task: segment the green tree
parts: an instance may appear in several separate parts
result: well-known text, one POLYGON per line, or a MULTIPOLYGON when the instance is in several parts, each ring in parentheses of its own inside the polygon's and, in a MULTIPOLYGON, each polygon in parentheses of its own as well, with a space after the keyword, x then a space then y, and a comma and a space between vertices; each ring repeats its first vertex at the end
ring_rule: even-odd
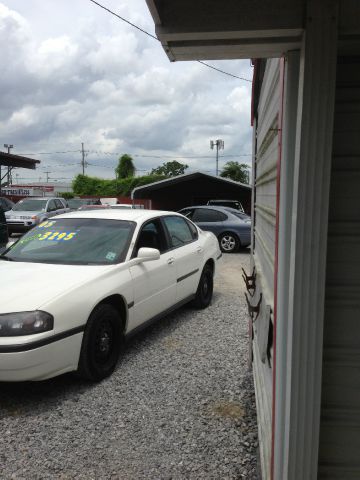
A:
POLYGON ((188 165, 175 161, 169 161, 171 162, 167 162, 151 171, 151 175, 163 175, 167 177, 172 177, 180 175, 185 173, 185 171, 188 167, 188 165))
POLYGON ((220 174, 221 177, 228 178, 242 183, 249 184, 249 166, 246 164, 241 164, 235 161, 229 161, 224 165, 223 169, 220 174))
POLYGON ((132 157, 127 154, 123 154, 119 159, 118 165, 115 170, 116 176, 119 179, 133 177, 135 174, 135 168, 132 157))
POLYGON ((157 175, 149 175, 137 177, 130 177, 123 179, 102 179, 95 177, 86 176, 79 174, 74 180, 72 184, 73 190, 76 195, 96 195, 101 197, 114 196, 129 196, 134 188, 144 185, 162 180, 168 177, 157 175))

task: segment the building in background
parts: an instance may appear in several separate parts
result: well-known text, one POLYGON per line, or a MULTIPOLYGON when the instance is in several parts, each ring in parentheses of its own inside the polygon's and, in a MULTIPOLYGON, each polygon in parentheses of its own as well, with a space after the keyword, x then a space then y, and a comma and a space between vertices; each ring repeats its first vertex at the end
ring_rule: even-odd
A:
POLYGON ((61 194, 65 192, 72 192, 72 188, 71 183, 57 182, 30 182, 25 184, 15 184, 2 188, 2 194, 9 197, 16 202, 22 198, 30 196, 33 197, 44 196, 44 197, 57 195, 61 197, 61 194))

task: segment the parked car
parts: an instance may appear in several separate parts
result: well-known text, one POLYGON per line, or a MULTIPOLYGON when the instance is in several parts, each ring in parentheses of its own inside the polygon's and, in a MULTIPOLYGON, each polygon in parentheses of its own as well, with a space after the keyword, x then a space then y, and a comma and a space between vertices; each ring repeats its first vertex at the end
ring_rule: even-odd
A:
POLYGON ((75 210, 76 210, 83 205, 99 205, 101 204, 100 199, 90 199, 78 198, 75 198, 67 200, 68 207, 70 208, 70 211, 75 210))
POLYGON ((234 200, 209 200, 206 205, 229 207, 233 208, 241 212, 244 212, 244 209, 240 201, 234 200))
POLYGON ((227 253, 231 253, 236 251, 241 247, 247 247, 251 242, 251 220, 241 218, 229 209, 225 207, 203 206, 193 206, 180 210, 180 213, 190 219, 203 230, 213 232, 218 239, 221 251, 227 253))
POLYGON ((5 213, 2 207, 0 205, 0 252, 3 251, 7 244, 8 240, 8 230, 6 220, 5 213))
POLYGON ((47 197, 32 197, 21 200, 14 205, 13 208, 5 213, 8 226, 9 234, 14 233, 23 233, 31 229, 45 220, 59 214, 65 213, 70 210, 67 206, 65 201, 63 198, 47 197))
POLYGON ((77 209, 81 211, 90 210, 96 210, 109 209, 110 207, 110 205, 104 204, 95 204, 97 205, 91 204, 84 204, 86 205, 82 205, 77 209))
POLYGON ((230 207, 223 207, 223 208, 246 222, 251 224, 251 217, 245 213, 241 212, 240 211, 230 207))
POLYGON ((12 209, 15 204, 9 199, 5 197, 0 197, 0 206, 3 210, 5 212, 12 209))
POLYGON ((111 208, 116 209, 144 209, 144 205, 136 204, 116 204, 114 205, 110 205, 111 208))
POLYGON ((191 301, 196 308, 206 308, 211 302, 213 290, 213 277, 217 262, 221 256, 217 240, 212 233, 199 230, 192 222, 177 213, 145 210, 107 210, 99 211, 76 211, 47 220, 25 235, 0 256, 0 381, 42 380, 70 371, 76 371, 84 378, 97 381, 111 374, 116 365, 125 337, 172 310, 191 301))

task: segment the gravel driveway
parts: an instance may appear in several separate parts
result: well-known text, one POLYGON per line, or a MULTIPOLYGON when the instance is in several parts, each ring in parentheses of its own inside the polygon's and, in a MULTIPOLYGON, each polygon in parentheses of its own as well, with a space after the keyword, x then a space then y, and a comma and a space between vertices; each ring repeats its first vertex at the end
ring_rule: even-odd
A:
POLYGON ((0 384, 0 479, 6 479, 174 479, 256 479, 257 432, 254 394, 252 377, 247 368, 248 354, 248 323, 243 296, 243 284, 240 272, 241 265, 248 270, 249 254, 245 252, 225 255, 216 279, 213 303, 208 309, 200 311, 184 308, 157 323, 132 339, 114 375, 101 383, 94 385, 81 382, 68 375, 40 383, 0 384))

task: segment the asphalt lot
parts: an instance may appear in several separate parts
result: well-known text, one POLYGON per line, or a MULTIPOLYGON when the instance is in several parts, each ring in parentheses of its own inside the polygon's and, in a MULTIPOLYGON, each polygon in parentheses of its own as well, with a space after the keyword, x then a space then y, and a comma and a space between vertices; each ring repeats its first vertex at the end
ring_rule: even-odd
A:
POLYGON ((225 255, 216 279, 213 302, 208 309, 200 311, 185 307, 145 330, 130 341, 114 375, 99 384, 88 384, 68 375, 38 383, 0 384, 0 479, 201 479, 256 479, 257 429, 252 375, 248 370, 248 327, 241 275, 241 266, 248 269, 249 254, 246 250, 240 253, 225 255))

